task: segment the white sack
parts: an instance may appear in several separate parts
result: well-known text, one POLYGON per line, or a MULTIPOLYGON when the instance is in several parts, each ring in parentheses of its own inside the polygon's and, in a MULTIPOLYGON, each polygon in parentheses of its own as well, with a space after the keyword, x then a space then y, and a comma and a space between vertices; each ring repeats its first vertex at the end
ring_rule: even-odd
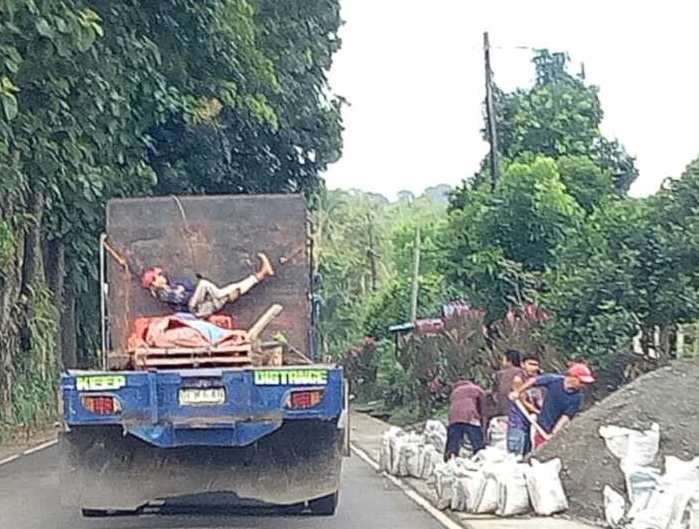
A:
POLYGON ((625 516, 626 504, 624 497, 609 486, 605 486, 603 492, 605 518, 608 526, 614 529, 619 528, 625 516))
POLYGON ((526 513, 530 510, 530 504, 529 495, 526 483, 525 474, 526 465, 517 465, 509 467, 503 465, 500 471, 497 475, 498 494, 496 514, 499 516, 513 516, 526 513))
POLYGON ((525 476, 531 502, 535 512, 540 515, 547 516, 567 510, 568 504, 566 496, 560 479, 561 461, 557 458, 544 463, 540 463, 536 460, 532 460, 532 466, 526 470, 525 476))
POLYGON ((443 457, 441 453, 432 445, 428 444, 422 450, 420 454, 419 467, 419 477, 426 480, 431 478, 434 473, 436 466, 442 461, 443 457))
POLYGON ((419 477, 419 445, 412 442, 407 442, 401 445, 401 452, 398 473, 397 475, 402 476, 419 477))
POLYGON ((650 429, 645 431, 641 431, 614 426, 602 426, 599 430, 599 435, 604 438, 607 448, 618 458, 626 464, 630 466, 644 466, 651 465, 656 458, 659 446, 660 431, 658 423, 653 423, 650 429))
POLYGON ((699 485, 699 456, 689 461, 686 461, 673 456, 667 456, 665 459, 665 473, 661 480, 665 483, 690 482, 699 485))
POLYGON ((401 446, 405 443, 407 436, 403 431, 399 434, 395 435, 389 439, 390 463, 390 467, 388 470, 390 474, 396 475, 398 474, 401 450, 401 446))
POLYGON ((433 420, 428 420, 425 425, 424 432, 425 443, 434 446, 437 451, 444 452, 446 448, 447 432, 447 428, 441 421, 433 420))
POLYGON ((511 458, 511 454, 496 447, 488 446, 474 455, 471 460, 475 463, 489 464, 500 463, 511 458))
POLYGON ((468 495, 467 484, 470 478, 466 477, 464 478, 457 478, 453 481, 452 486, 451 510, 456 511, 466 511, 468 506, 468 495))
POLYGON ((666 456, 666 472, 659 480, 647 503, 645 508, 634 512, 633 529, 685 529, 686 525, 682 522, 686 514, 691 518, 690 504, 699 484, 699 457, 689 461, 682 460, 673 456, 666 456))
POLYGON ((397 427, 392 427, 383 433, 381 443, 379 457, 379 466, 381 471, 386 471, 390 472, 392 468, 392 461, 391 440, 396 437, 403 434, 403 431, 397 427))
POLYGON ((631 525, 631 529, 683 529, 682 519, 687 508, 692 492, 681 487, 673 487, 665 488, 659 486, 653 493, 648 503, 647 507, 635 516, 631 525))
POLYGON ((699 491, 695 491, 693 495, 688 504, 688 529, 699 529, 699 491))
POLYGON ((494 417, 490 422, 488 429, 488 445, 501 451, 506 452, 507 448, 506 442, 507 438, 507 417, 494 417))
POLYGON ((435 481, 435 487, 437 499, 437 507, 442 510, 447 508, 451 505, 452 491, 452 485, 455 478, 455 474, 458 464, 456 459, 452 459, 445 463, 440 465, 439 464, 434 473, 435 481))
POLYGON ((629 466, 622 463, 621 468, 625 476, 626 488, 630 505, 630 509, 627 515, 630 519, 634 518, 638 512, 643 511, 647 506, 651 496, 656 488, 660 477, 660 471, 651 467, 647 467, 629 466))
POLYGON ((498 504, 498 488, 497 481, 493 475, 485 471, 481 471, 473 474, 471 478, 472 486, 469 492, 472 491, 468 501, 469 512, 477 514, 490 514, 496 511, 498 504))

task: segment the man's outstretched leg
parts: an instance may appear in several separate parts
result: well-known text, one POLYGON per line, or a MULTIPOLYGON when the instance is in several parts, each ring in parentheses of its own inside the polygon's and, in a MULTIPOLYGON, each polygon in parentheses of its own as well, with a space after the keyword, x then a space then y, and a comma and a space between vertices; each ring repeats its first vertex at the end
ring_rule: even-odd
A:
POLYGON ((253 288, 253 287, 266 278, 274 275, 274 270, 268 257, 261 252, 258 256, 261 262, 260 267, 257 272, 238 282, 230 284, 221 288, 206 280, 200 280, 190 301, 189 306, 192 313, 199 317, 207 317, 221 309, 228 302, 233 302, 253 288))
POLYGON ((265 253, 259 253, 258 256, 261 262, 260 266, 257 272, 238 282, 223 287, 222 292, 228 297, 228 302, 232 302, 248 292, 256 285, 265 279, 274 275, 274 270, 269 259, 265 253))

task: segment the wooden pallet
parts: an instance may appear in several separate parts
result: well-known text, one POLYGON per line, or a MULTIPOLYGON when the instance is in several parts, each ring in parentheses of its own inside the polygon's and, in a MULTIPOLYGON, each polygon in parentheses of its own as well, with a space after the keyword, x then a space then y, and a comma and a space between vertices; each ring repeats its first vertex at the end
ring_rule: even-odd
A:
POLYGON ((209 367, 240 367, 252 364, 251 357, 252 346, 249 342, 241 345, 206 348, 141 348, 132 352, 133 364, 136 369, 149 369, 158 368, 163 369, 209 367))

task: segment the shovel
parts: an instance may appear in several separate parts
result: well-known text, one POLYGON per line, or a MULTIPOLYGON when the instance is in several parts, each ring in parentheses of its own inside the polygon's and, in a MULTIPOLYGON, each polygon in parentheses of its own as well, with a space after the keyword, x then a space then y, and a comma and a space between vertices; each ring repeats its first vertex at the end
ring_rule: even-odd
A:
POLYGON ((526 409, 520 400, 514 400, 515 404, 519 410, 527 419, 534 428, 544 439, 546 441, 550 440, 551 435, 546 432, 539 424, 536 420, 526 409))

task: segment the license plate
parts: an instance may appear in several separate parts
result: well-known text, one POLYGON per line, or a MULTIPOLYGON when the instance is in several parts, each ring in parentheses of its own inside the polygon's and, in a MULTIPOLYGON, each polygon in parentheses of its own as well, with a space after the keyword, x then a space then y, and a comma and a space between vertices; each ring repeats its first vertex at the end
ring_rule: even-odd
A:
POLYGON ((224 388, 193 388, 191 389, 180 389, 179 394, 179 401, 180 405, 219 405, 225 403, 225 392, 224 388))

